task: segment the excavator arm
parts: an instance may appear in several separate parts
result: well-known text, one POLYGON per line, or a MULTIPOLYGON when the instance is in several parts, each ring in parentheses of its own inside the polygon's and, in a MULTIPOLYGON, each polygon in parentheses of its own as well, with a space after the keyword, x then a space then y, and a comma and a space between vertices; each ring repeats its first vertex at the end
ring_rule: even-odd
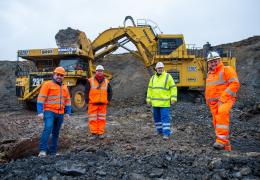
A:
POLYGON ((101 33, 92 43, 92 48, 94 55, 94 59, 99 59, 121 47, 129 51, 138 57, 142 59, 146 67, 148 67, 155 63, 153 58, 155 53, 156 48, 154 47, 156 43, 155 40, 156 38, 152 30, 149 26, 129 26, 127 27, 111 28, 101 33), (138 51, 139 52, 135 52, 130 50, 126 47, 124 45, 130 41, 135 45, 138 51))

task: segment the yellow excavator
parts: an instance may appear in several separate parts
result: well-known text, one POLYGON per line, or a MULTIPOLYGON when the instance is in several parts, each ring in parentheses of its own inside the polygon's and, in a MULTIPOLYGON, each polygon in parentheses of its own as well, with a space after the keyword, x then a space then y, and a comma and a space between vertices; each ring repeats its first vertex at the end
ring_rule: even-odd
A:
MULTIPOLYGON (((211 48, 209 43, 205 45, 204 49, 197 49, 186 44, 185 43, 183 34, 169 34, 155 33, 161 29, 152 21, 146 20, 144 19, 138 20, 136 25, 131 16, 127 16, 124 21, 124 26, 122 27, 108 29, 101 33, 91 44, 94 55, 94 60, 99 59, 121 47, 129 51, 142 60, 150 75, 154 74, 154 67, 156 63, 160 61, 165 64, 165 70, 172 75, 178 87, 193 89, 203 89, 205 85, 205 81, 207 70, 207 64, 205 58, 208 52, 211 48), (129 42, 132 42, 138 51, 132 51, 125 45, 129 42), (125 26, 128 20, 132 21, 132 26, 125 26)), ((225 52, 221 51, 222 60, 225 65, 235 66, 236 59, 231 56, 231 51, 225 52)))
MULTIPOLYGON (((203 49, 199 49, 186 45, 182 34, 162 34, 156 23, 150 20, 140 19, 136 24, 131 16, 126 16, 124 22, 124 26, 115 28, 109 28, 103 32, 91 42, 86 36, 84 32, 77 31, 72 43, 70 37, 63 34, 57 42, 58 48, 19 50, 18 52, 16 77, 16 94, 21 101, 31 108, 31 106, 35 107, 36 98, 39 92, 42 82, 51 79, 53 69, 58 66, 62 66, 66 69, 66 74, 63 82, 68 85, 72 99, 72 110, 75 112, 85 110, 87 106, 84 99, 84 86, 87 78, 92 76, 95 68, 94 62, 101 59, 106 55, 115 51, 120 47, 130 52, 143 61, 144 65, 151 76, 154 72, 154 67, 156 63, 160 61, 165 64, 165 70, 172 75, 178 88, 197 90, 202 90, 205 86, 205 80, 207 72, 206 54, 212 48, 208 43, 203 49), (130 41, 136 47, 135 51, 129 49, 127 45, 130 41), (30 61, 34 68, 26 63, 19 61, 20 58, 30 61), (127 21, 131 21, 132 25, 126 27, 127 21)), ((232 55, 231 51, 225 51, 219 50, 224 64, 235 67, 236 60, 232 55)), ((112 74, 106 71, 106 76, 111 80, 112 74)), ((68 27, 67 31, 72 31, 68 27)))

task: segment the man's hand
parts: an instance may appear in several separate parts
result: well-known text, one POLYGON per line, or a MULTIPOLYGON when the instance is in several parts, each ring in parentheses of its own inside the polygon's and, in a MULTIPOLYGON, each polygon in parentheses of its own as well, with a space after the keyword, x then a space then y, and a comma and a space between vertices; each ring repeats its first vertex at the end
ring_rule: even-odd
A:
POLYGON ((69 120, 70 119, 70 115, 69 114, 65 114, 64 116, 64 120, 69 120))
POLYGON ((42 126, 44 117, 43 113, 41 113, 37 115, 37 124, 40 126, 42 126))
POLYGON ((147 102, 147 107, 151 107, 151 103, 149 102, 147 102))
POLYGON ((37 115, 38 120, 43 120, 44 115, 42 114, 44 113, 41 113, 37 115))
POLYGON ((171 105, 174 105, 176 102, 175 101, 171 101, 171 105))

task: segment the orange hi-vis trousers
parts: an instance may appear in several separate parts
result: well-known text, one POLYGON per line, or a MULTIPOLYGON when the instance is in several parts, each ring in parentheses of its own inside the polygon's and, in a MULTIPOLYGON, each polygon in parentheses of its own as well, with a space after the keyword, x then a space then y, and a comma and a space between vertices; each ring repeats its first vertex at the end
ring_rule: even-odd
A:
POLYGON ((107 105, 105 104, 99 105, 93 104, 89 104, 88 107, 88 123, 91 134, 97 134, 99 135, 104 134, 105 131, 106 119, 107 105))
POLYGON ((213 125, 215 129, 216 137, 216 142, 218 142, 224 145, 224 149, 230 151, 231 151, 231 146, 229 140, 229 133, 230 115, 230 111, 232 107, 235 102, 235 100, 228 100, 227 102, 223 103, 220 106, 217 102, 215 103, 210 103, 209 105, 212 115, 213 121, 213 125))

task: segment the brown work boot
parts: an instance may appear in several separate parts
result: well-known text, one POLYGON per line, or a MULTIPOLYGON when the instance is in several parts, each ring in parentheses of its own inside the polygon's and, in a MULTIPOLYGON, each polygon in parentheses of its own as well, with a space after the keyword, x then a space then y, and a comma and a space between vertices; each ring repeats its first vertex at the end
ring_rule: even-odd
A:
POLYGON ((215 142, 213 145, 214 148, 218 150, 224 150, 224 147, 226 147, 222 144, 218 142, 215 142))

